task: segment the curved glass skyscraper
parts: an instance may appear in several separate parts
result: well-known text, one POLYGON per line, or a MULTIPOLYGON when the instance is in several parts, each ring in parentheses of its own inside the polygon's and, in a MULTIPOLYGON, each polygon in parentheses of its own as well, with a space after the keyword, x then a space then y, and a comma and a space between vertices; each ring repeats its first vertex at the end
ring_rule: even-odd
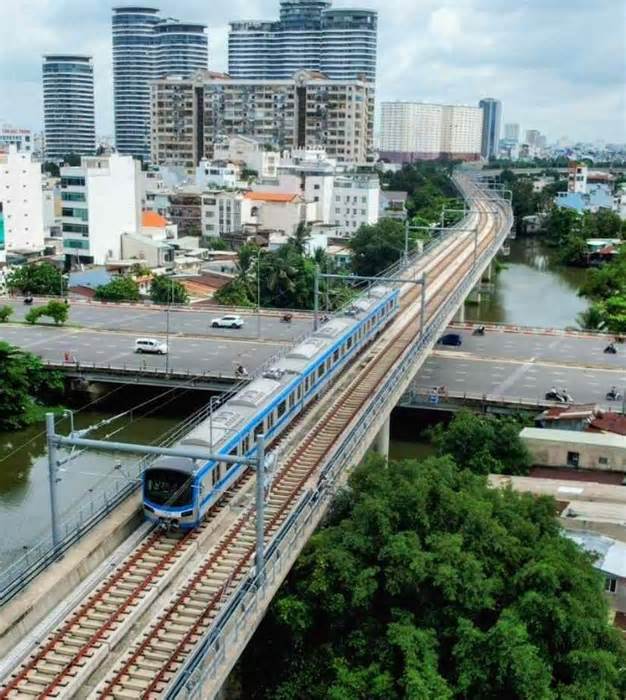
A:
POLYGON ((208 68, 208 41, 204 25, 192 23, 183 23, 173 19, 162 19, 159 15, 159 10, 151 7, 126 6, 114 8, 112 21, 113 41, 113 64, 116 148, 120 153, 148 159, 150 150, 149 140, 150 126, 150 81, 166 75, 178 75, 188 77, 197 70, 208 68))
POLYGON ((94 85, 93 67, 91 55, 58 54, 43 56, 43 83, 45 138, 45 154, 49 160, 58 160, 69 154, 90 155, 94 153, 96 145, 95 130, 94 85))
POLYGON ((331 79, 342 80, 362 79, 371 83, 375 82, 377 47, 377 12, 365 10, 340 9, 332 10, 330 0, 281 0, 279 21, 247 21, 231 22, 229 36, 229 73, 232 77, 256 79, 290 79, 299 70, 320 70, 331 79))

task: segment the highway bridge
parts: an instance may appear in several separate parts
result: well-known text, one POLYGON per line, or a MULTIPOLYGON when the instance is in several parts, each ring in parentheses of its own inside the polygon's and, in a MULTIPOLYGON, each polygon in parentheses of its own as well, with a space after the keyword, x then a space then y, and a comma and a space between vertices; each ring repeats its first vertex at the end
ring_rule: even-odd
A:
POLYGON ((388 447, 390 414, 434 345, 485 270, 513 227, 510 205, 469 175, 455 178, 471 209, 464 222, 425 254, 412 259, 393 274, 415 280, 425 273, 428 281, 424 288, 411 283, 401 285, 401 312, 334 382, 331 391, 321 396, 271 448, 280 456, 266 498, 264 527, 266 556, 262 570, 254 569, 254 478, 245 477, 192 535, 178 536, 147 529, 123 562, 96 585, 90 593, 34 639, 24 658, 11 657, 13 664, 0 692, 0 698, 52 697, 128 698, 214 698, 261 619, 273 596, 354 465, 360 461, 371 444, 384 453, 388 447), (425 310, 425 325, 420 327, 420 308, 425 310))

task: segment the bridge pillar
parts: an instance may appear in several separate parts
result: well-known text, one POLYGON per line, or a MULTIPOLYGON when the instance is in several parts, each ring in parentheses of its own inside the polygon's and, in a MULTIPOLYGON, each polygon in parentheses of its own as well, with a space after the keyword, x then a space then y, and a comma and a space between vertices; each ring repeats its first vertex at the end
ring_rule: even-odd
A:
POLYGON ((484 281, 491 282, 493 269, 493 262, 490 262, 488 266, 484 272, 482 277, 484 281))
POLYGON ((390 433, 390 415, 386 419, 374 440, 373 447, 374 451, 387 458, 389 457, 390 433))
POLYGON ((465 301, 463 301, 460 306, 455 315, 453 319, 453 322, 458 323, 464 323, 465 321, 465 301))

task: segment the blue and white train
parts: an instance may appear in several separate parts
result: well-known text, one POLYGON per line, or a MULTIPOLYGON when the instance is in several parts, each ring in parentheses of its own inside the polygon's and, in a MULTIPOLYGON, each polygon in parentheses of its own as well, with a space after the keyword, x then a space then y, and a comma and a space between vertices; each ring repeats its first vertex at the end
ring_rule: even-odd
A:
MULTIPOLYGON (((266 444, 270 444, 289 424, 360 351, 373 340, 399 311, 399 290, 375 285, 344 313, 321 325, 318 330, 278 361, 260 377, 255 379, 213 412, 211 420, 205 419, 175 445, 179 447, 197 448, 214 454, 254 456, 257 435, 265 434, 266 444)), ((245 468, 244 464, 197 460, 175 457, 159 457, 143 473, 143 506, 146 517, 173 528, 190 529, 195 528, 228 488, 241 476, 245 468)))

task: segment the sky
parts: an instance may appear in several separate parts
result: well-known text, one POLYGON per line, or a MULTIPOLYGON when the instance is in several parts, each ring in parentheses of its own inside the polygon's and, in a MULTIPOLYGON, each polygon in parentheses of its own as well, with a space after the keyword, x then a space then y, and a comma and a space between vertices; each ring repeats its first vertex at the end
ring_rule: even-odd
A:
MULTIPOLYGON (((576 141, 626 142, 626 2, 620 0, 382 0, 334 0, 337 7, 358 6, 379 11, 377 99, 382 100, 408 100, 456 104, 477 104, 482 97, 496 97, 503 102, 503 121, 520 123, 523 130, 538 128, 553 141, 564 136, 576 141)), ((0 121, 41 131, 43 122, 41 58, 44 53, 66 52, 87 53, 94 56, 97 134, 113 135, 111 20, 111 6, 131 4, 128 0, 4 0, 0 30, 0 121)), ((144 4, 160 8, 164 15, 208 24, 210 69, 226 71, 228 21, 246 19, 273 19, 278 16, 279 0, 156 0, 144 4)))

